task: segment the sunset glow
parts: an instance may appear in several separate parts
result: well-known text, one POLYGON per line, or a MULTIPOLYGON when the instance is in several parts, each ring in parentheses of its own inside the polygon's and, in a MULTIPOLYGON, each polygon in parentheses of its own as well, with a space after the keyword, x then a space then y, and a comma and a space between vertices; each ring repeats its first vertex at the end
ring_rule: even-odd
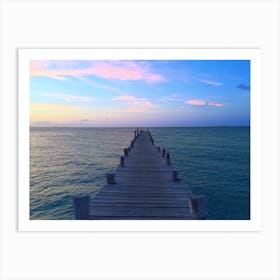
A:
POLYGON ((147 61, 131 60, 41 60, 30 62, 30 120, 31 126, 151 126, 194 126, 229 125, 250 125, 250 61, 242 60, 151 60, 147 61))

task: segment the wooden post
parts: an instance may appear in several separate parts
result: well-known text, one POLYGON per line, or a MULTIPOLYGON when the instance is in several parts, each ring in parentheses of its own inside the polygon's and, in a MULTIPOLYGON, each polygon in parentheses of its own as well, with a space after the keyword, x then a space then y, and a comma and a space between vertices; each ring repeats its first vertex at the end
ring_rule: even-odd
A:
POLYGON ((178 175, 177 171, 173 171, 172 174, 173 181, 176 182, 180 181, 179 177, 178 179, 178 175))
POLYGON ((190 197, 189 202, 190 214, 191 214, 193 218, 200 219, 205 219, 207 215, 206 208, 206 197, 203 195, 196 195, 198 196, 194 196, 190 197))
POLYGON ((106 178, 107 184, 116 184, 115 179, 115 174, 113 173, 106 173, 106 178))
POLYGON ((170 165, 170 153, 166 153, 166 156, 167 164, 170 165))
POLYGON ((165 154, 166 150, 164 148, 162 151, 162 157, 165 157, 165 154))
POLYGON ((125 157, 123 156, 121 156, 120 159, 120 166, 123 167, 124 167, 124 161, 125 157))
POLYGON ((134 139, 132 142, 131 140, 131 145, 130 145, 132 149, 134 144, 134 139))
POLYGON ((124 154, 127 158, 128 154, 128 149, 126 147, 124 150, 124 154))
POLYGON ((89 205, 90 199, 89 195, 81 194, 77 196, 76 195, 73 199, 74 209, 74 215, 76 220, 88 220, 89 218, 89 205))
POLYGON ((157 147, 159 153, 161 151, 160 148, 161 147, 157 147))

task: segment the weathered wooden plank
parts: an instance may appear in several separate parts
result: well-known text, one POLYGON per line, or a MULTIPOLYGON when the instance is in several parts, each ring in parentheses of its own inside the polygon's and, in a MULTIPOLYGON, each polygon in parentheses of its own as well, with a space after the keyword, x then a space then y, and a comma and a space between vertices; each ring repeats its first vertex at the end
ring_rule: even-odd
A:
POLYGON ((122 196, 136 196, 155 197, 167 196, 172 197, 180 197, 189 195, 189 193, 187 192, 164 192, 163 191, 159 192, 147 192, 139 190, 140 191, 109 191, 103 190, 96 196, 101 196, 112 195, 116 196, 119 194, 122 196))
POLYGON ((177 187, 176 184, 172 184, 172 182, 169 183, 171 184, 155 184, 157 185, 147 184, 137 183, 129 185, 122 185, 116 184, 108 186, 105 186, 102 188, 107 189, 117 190, 126 189, 145 189, 150 190, 148 189, 157 190, 187 190, 191 191, 190 190, 186 185, 177 184, 179 185, 177 187))
POLYGON ((183 202, 187 205, 189 200, 184 198, 177 198, 175 199, 171 197, 169 200, 156 197, 151 198, 147 198, 143 196, 139 197, 126 196, 117 198, 115 198, 112 196, 110 197, 106 197, 96 198, 97 200, 102 201, 117 201, 121 203, 122 202, 129 202, 133 203, 138 202, 143 202, 143 203, 147 202, 154 203, 159 202, 163 203, 168 202, 172 203, 175 206, 183 202))
POLYGON ((100 191, 98 195, 104 194, 106 193, 110 194, 111 193, 115 194, 122 193, 122 195, 127 194, 133 194, 135 195, 143 193, 144 194, 147 196, 155 194, 158 194, 159 196, 166 195, 176 195, 178 196, 186 194, 186 195, 190 193, 186 190, 168 189, 164 190, 156 189, 155 190, 151 189, 142 189, 138 188, 136 189, 115 189, 117 190, 109 189, 105 189, 100 191))
POLYGON ((119 193, 121 194, 115 193, 103 193, 99 195, 98 198, 105 198, 110 196, 113 197, 125 198, 129 199, 133 198, 142 199, 147 199, 152 198, 156 199, 161 197, 162 196, 168 196, 169 198, 174 200, 174 204, 175 203, 177 199, 182 199, 185 194, 180 195, 168 194, 167 195, 163 194, 162 195, 156 194, 151 194, 147 195, 144 193, 132 194, 134 193, 119 193))
POLYGON ((186 190, 180 189, 159 189, 147 188, 142 189, 138 187, 139 188, 129 188, 115 189, 111 189, 107 188, 103 189, 99 192, 99 194, 103 193, 122 193, 124 194, 129 193, 134 194, 143 193, 147 195, 152 194, 163 194, 167 195, 170 194, 170 195, 174 194, 178 194, 178 195, 182 194, 186 194, 190 193, 186 190))
POLYGON ((92 207, 91 210, 92 215, 99 216, 137 216, 152 217, 163 216, 167 217, 174 216, 180 217, 178 216, 186 216, 188 213, 188 209, 182 207, 180 208, 168 208, 164 207, 160 208, 160 207, 156 208, 148 207, 121 207, 119 208, 115 207, 92 207))
POLYGON ((124 167, 118 165, 115 175, 115 180, 116 184, 104 186, 90 203, 90 215, 91 219, 170 219, 190 219, 188 202, 191 192, 184 182, 173 182, 172 173, 174 169, 171 165, 168 165, 165 157, 162 157, 162 153, 158 151, 157 147, 152 144, 148 132, 143 132, 134 141, 133 147, 129 152, 125 151, 126 155, 123 162, 124 167))
POLYGON ((184 216, 179 216, 181 217, 175 216, 168 216, 170 217, 163 216, 151 217, 145 216, 147 217, 141 216, 136 216, 138 215, 132 216, 98 216, 92 215, 91 214, 90 219, 95 220, 192 220, 193 218, 193 217, 188 215, 184 216))
POLYGON ((150 185, 136 184, 136 183, 132 185, 118 185, 120 184, 108 185, 104 186, 102 189, 118 190, 135 189, 156 190, 179 190, 186 190, 190 192, 189 188, 185 185, 182 185, 179 183, 177 183, 181 185, 176 186, 175 184, 170 184, 154 185, 150 185))
POLYGON ((110 201, 108 200, 115 201, 124 201, 133 202, 137 201, 154 202, 172 202, 174 203, 183 201, 187 203, 189 199, 187 198, 189 197, 177 197, 175 200, 174 197, 168 197, 164 196, 164 197, 161 196, 155 197, 133 196, 126 197, 122 196, 108 195, 104 196, 98 196, 91 200, 94 204, 94 201, 99 200, 110 201))
MULTIPOLYGON (((104 200, 106 201, 100 200, 95 200, 93 205, 89 207, 108 207, 106 206, 115 207, 140 207, 159 207, 174 208, 174 203, 170 201, 171 202, 153 202, 137 201, 133 202, 129 201, 112 201, 104 200)), ((188 204, 187 204, 183 202, 178 203, 177 201, 176 206, 177 207, 189 208, 188 204)))

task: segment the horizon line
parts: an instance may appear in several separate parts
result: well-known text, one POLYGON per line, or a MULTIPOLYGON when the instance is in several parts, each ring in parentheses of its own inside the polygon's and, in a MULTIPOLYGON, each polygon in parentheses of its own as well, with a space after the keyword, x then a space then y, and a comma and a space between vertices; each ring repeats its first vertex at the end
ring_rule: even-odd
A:
POLYGON ((195 125, 193 126, 29 126, 29 128, 195 128, 200 127, 198 128, 207 127, 250 127, 250 125, 195 125))

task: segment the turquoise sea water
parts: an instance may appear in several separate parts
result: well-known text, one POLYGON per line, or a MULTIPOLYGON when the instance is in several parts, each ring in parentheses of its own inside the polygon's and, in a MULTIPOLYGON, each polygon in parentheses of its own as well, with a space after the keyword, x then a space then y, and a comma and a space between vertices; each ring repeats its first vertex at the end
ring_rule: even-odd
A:
MULTIPOLYGON (((105 172, 114 171, 119 163, 119 158, 123 153, 123 149, 128 147, 133 137, 135 128, 30 128, 30 219, 73 219, 72 197, 80 193, 88 193, 93 197, 105 183, 105 172)), ((149 128, 156 145, 167 149, 171 155, 171 162, 176 168, 183 181, 187 183, 193 192, 199 194, 205 194, 207 198, 209 218, 221 220, 230 219, 250 219, 250 127, 189 127, 187 128, 149 128)))

